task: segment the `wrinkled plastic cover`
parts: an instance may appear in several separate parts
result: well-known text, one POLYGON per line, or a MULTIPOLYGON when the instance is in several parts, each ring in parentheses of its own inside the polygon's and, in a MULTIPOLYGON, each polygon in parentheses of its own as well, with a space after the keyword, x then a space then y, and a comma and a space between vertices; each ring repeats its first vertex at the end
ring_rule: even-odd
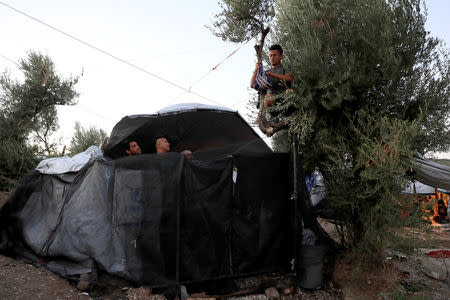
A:
POLYGON ((179 103, 181 104, 176 104, 169 106, 166 107, 156 112, 159 114, 162 114, 192 110, 196 110, 200 109, 207 110, 213 110, 224 111, 235 112, 235 110, 222 106, 218 106, 208 105, 197 103, 179 103))
POLYGON ((179 153, 167 153, 162 155, 146 154, 107 161, 91 160, 79 172, 60 175, 43 174, 36 171, 22 179, 14 193, 0 211, 0 243, 19 254, 36 260, 42 259, 51 270, 65 276, 90 272, 94 262, 107 272, 152 287, 169 285, 196 280, 206 280, 254 273, 288 271, 293 256, 292 235, 292 203, 289 199, 288 154, 241 154, 215 161, 188 159, 179 153), (238 168, 236 182, 233 182, 233 167, 238 168))
POLYGON ((236 112, 224 107, 195 104, 180 104, 171 106, 161 110, 155 114, 125 116, 114 127, 104 148, 104 155, 113 159, 125 156, 125 146, 130 141, 136 141, 144 154, 155 153, 155 143, 157 138, 163 136, 167 138, 171 147, 171 151, 178 152, 188 149, 193 152, 202 152, 207 151, 211 160, 242 152, 271 152, 271 150, 249 124, 236 112))
POLYGON ((414 187, 415 185, 416 193, 416 194, 423 195, 428 195, 435 194, 435 188, 422 183, 418 181, 413 181, 415 182, 410 182, 408 185, 402 192, 408 194, 414 194, 414 187))
POLYGON ((318 169, 314 169, 313 177, 315 177, 315 179, 314 183, 310 192, 310 197, 312 205, 315 206, 321 202, 326 196, 327 195, 326 188, 324 182, 323 176, 322 175, 319 171, 318 169))
POLYGON ((418 155, 415 156, 418 167, 415 170, 415 175, 416 179, 425 184, 430 186, 447 190, 450 190, 450 166, 441 165, 430 160, 424 158, 418 155))
POLYGON ((66 156, 46 159, 41 161, 36 168, 36 170, 44 174, 61 174, 71 172, 76 172, 80 170, 91 158, 102 157, 103 154, 99 147, 95 146, 91 146, 83 152, 77 154, 71 157, 66 156))

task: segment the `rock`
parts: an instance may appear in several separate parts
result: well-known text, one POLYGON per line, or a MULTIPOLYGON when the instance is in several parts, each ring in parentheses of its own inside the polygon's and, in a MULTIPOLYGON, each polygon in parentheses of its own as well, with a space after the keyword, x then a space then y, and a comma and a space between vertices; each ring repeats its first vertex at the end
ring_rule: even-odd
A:
POLYGON ((422 265, 422 270, 424 274, 433 279, 444 281, 449 281, 450 283, 450 279, 448 275, 450 271, 450 258, 434 258, 424 257, 421 259, 422 265))
POLYGON ((77 289, 81 291, 86 291, 90 290, 92 286, 91 287, 90 278, 90 273, 85 273, 80 275, 80 280, 77 286, 77 289))
POLYGON ((94 283, 98 282, 98 274, 97 267, 94 263, 91 268, 92 272, 88 273, 81 274, 80 276, 80 280, 77 286, 77 289, 84 292, 88 291, 93 289, 94 285, 94 283))
POLYGON ((274 299, 280 299, 280 295, 277 289, 273 287, 272 287, 265 289, 265 294, 266 296, 269 300, 274 299))
POLYGON ((290 287, 287 287, 282 290, 282 294, 285 295, 293 294, 295 292, 294 288, 290 287))

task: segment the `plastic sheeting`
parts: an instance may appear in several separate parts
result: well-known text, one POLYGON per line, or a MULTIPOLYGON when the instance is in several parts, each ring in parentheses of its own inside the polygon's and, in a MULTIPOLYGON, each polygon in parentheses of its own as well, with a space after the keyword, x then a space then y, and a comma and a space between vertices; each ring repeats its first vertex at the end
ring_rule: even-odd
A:
POLYGON ((262 272, 288 271, 294 252, 292 234, 293 214, 292 203, 289 199, 288 154, 240 154, 213 161, 193 159, 189 160, 179 153, 167 153, 162 155, 146 154, 107 161, 91 161, 78 172, 59 175, 42 174, 36 171, 22 179, 15 192, 0 212, 1 243, 9 250, 36 260, 42 259, 50 269, 62 275, 71 275, 89 272, 94 262, 106 271, 139 283, 151 286, 163 286, 198 280, 204 280, 262 272), (233 197, 233 165, 238 169, 237 180, 233 197))
POLYGON ((61 174, 71 172, 76 172, 80 170, 91 158, 96 158, 103 157, 103 154, 99 147, 95 146, 91 146, 83 152, 77 154, 71 157, 66 156, 46 159, 41 161, 36 168, 36 170, 42 173, 47 174, 61 174))
POLYGON ((324 182, 323 176, 322 175, 317 168, 313 171, 312 179, 310 182, 311 188, 307 187, 310 191, 310 197, 312 205, 315 206, 319 204, 322 200, 326 198, 326 188, 324 182))
POLYGON ((188 107, 176 106, 162 110, 160 114, 146 115, 135 115, 125 117, 116 124, 112 131, 108 142, 105 148, 105 156, 115 159, 125 156, 125 144, 132 139, 138 143, 143 153, 155 153, 155 142, 157 138, 162 136, 166 137, 171 145, 171 151, 180 152, 187 149, 199 155, 203 154, 205 159, 217 159, 238 152, 258 152, 271 153, 270 149, 254 130, 250 127, 240 115, 236 112, 221 108, 197 105, 188 107))
POLYGON ((413 182, 410 182, 409 185, 401 192, 408 194, 413 194, 426 195, 430 195, 435 194, 435 188, 422 183, 417 181, 413 182))
POLYGON ((430 160, 424 159, 421 155, 416 155, 416 161, 418 166, 415 170, 415 178, 421 182, 427 185, 443 189, 450 190, 450 166, 441 165, 430 160))
POLYGON ((158 111, 157 114, 163 115, 169 113, 176 113, 186 111, 207 110, 223 111, 232 112, 236 112, 236 111, 229 108, 223 106, 219 106, 209 105, 198 103, 178 103, 180 104, 176 104, 168 106, 158 111))

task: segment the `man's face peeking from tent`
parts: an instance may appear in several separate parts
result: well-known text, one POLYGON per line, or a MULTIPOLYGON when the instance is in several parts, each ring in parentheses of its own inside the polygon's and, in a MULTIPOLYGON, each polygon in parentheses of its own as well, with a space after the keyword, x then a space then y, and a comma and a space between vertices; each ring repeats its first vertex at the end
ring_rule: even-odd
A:
POLYGON ((141 150, 138 144, 134 141, 130 141, 127 146, 126 150, 127 155, 137 155, 141 154, 141 150))
POLYGON ((158 154, 163 153, 169 152, 170 150, 170 144, 165 137, 161 137, 157 139, 155 145, 156 151, 158 154))

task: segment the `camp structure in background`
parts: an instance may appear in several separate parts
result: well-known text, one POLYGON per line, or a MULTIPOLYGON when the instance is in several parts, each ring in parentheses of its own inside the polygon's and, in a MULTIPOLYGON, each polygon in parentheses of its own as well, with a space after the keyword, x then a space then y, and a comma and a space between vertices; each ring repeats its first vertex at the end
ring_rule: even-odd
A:
POLYGON ((423 196, 434 195, 435 193, 435 188, 422 183, 418 181, 411 181, 407 187, 403 190, 403 193, 407 194, 411 194, 419 196, 423 196))
MULTIPOLYGON (((301 222, 295 220, 297 202, 291 200, 293 180, 290 155, 286 153, 274 153, 237 112, 224 108, 199 105, 175 105, 151 115, 126 116, 114 127, 103 155, 93 156, 80 170, 65 166, 62 173, 48 171, 45 165, 23 177, 13 194, 0 211, 0 240, 3 250, 41 262, 59 275, 70 276, 91 272, 94 266, 137 283, 152 287, 177 285, 182 283, 268 272, 290 271, 292 259, 295 255, 295 230, 301 222), (156 155, 153 148, 155 139, 161 136, 168 137, 173 152, 156 155), (143 155, 124 156, 124 144, 130 140, 136 140, 142 147, 143 155), (190 149, 194 154, 189 158, 177 152, 190 149)), ((298 184, 299 195, 305 195, 301 192, 304 185, 298 184)))
POLYGON ((415 158, 417 165, 414 171, 414 177, 419 181, 427 185, 444 190, 450 190, 450 166, 442 165, 425 158, 416 153, 415 158))
POLYGON ((402 193, 414 195, 417 201, 420 201, 425 210, 430 214, 430 220, 433 226, 440 226, 448 223, 448 208, 450 197, 450 167, 428 160, 417 154, 415 157, 416 165, 413 172, 413 176, 416 180, 411 182, 402 193))

